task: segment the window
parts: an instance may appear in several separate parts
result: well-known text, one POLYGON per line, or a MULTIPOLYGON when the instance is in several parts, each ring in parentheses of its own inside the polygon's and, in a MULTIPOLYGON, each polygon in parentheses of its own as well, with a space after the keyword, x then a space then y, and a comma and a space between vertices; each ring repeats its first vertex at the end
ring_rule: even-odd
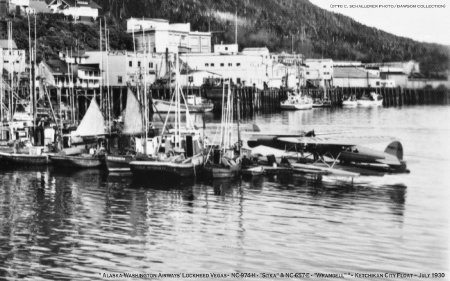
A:
POLYGON ((240 63, 236 63, 236 65, 238 68, 241 64, 240 63))
POLYGON ((241 79, 240 78, 236 78, 236 82, 237 84, 241 84, 241 79))
POLYGON ((149 68, 153 68, 153 62, 150 62, 149 64, 149 68))
POLYGON ((141 62, 139 60, 137 64, 138 66, 139 68, 141 66, 141 62))
POLYGON ((209 64, 212 66, 210 67, 214 67, 214 63, 209 64))
POLYGON ((132 61, 129 61, 129 67, 132 67, 133 65, 132 61))
POLYGON ((228 47, 225 47, 226 52, 228 49, 228 47))
POLYGON ((209 63, 205 63, 205 67, 208 67, 209 65, 209 63))
POLYGON ((118 84, 122 84, 123 83, 123 79, 122 76, 118 76, 118 84))
POLYGON ((224 67, 224 63, 221 63, 220 66, 223 67, 224 67))
POLYGON ((326 65, 323 65, 323 68, 326 68, 326 65))
POLYGON ((232 67, 232 63, 228 63, 228 66, 231 67, 232 67))
POLYGON ((311 74, 309 73, 311 72, 306 72, 307 75, 311 74))

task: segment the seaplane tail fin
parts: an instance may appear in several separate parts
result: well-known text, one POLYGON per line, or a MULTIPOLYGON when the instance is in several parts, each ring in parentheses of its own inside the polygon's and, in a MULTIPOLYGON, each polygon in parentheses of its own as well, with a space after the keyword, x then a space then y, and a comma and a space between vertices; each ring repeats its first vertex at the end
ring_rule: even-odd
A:
POLYGON ((261 132, 261 131, 258 125, 254 124, 253 125, 253 131, 256 132, 261 132))
POLYGON ((398 141, 394 141, 389 144, 385 150, 385 153, 395 156, 400 160, 403 160, 403 148, 402 144, 398 141))

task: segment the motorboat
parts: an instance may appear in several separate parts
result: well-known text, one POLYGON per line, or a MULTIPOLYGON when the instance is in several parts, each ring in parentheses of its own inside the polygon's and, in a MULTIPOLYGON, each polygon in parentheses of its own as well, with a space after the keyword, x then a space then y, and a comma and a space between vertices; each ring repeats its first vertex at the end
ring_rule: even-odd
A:
POLYGON ((369 96, 363 96, 359 99, 357 101, 357 105, 362 107, 381 106, 383 105, 383 97, 380 95, 374 92, 371 92, 369 96))
POLYGON ((358 103, 355 96, 353 95, 349 97, 342 102, 342 106, 345 107, 350 108, 357 107, 358 105, 358 103))
POLYGON ((290 93, 289 93, 287 99, 280 104, 280 108, 284 110, 307 110, 312 109, 313 105, 313 102, 311 98, 307 96, 302 96, 298 94, 290 93))

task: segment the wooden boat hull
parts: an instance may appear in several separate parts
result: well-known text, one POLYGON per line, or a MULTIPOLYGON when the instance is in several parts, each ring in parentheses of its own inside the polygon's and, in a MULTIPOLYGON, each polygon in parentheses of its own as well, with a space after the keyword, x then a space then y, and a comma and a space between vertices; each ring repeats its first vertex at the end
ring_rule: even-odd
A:
POLYGON ((117 173, 124 172, 131 172, 129 163, 134 160, 134 157, 130 156, 117 156, 107 155, 105 159, 106 166, 108 171, 111 172, 117 173))
POLYGON ((48 155, 30 155, 24 154, 4 153, 0 152, 0 161, 11 165, 30 166, 44 166, 49 164, 50 163, 48 155))
POLYGON ((131 161, 129 165, 133 176, 141 177, 158 176, 173 176, 185 178, 190 177, 195 177, 200 174, 203 163, 203 158, 195 158, 193 162, 187 163, 181 163, 165 162, 156 160, 150 161, 131 161))
POLYGON ((52 163, 56 167, 67 167, 83 169, 96 168, 101 168, 104 164, 104 157, 96 156, 64 156, 54 155, 49 157, 52 163))
MULTIPOLYGON (((192 104, 188 104, 188 109, 190 113, 209 112, 211 112, 214 108, 214 104, 212 103, 203 103, 201 104, 194 105, 192 104)), ((169 112, 169 110, 174 113, 175 108, 173 105, 171 109, 170 106, 170 102, 161 100, 153 99, 153 103, 158 112, 165 113, 169 112)), ((185 105, 180 108, 180 112, 185 113, 186 111, 185 105)))

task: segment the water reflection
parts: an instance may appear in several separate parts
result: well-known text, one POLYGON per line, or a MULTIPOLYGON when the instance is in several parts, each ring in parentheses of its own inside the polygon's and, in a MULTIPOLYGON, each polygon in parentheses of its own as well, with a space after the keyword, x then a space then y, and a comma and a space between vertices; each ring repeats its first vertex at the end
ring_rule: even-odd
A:
MULTIPOLYGON (((300 267, 306 271, 322 270, 325 262, 330 272, 351 271, 380 272, 391 271, 416 272, 421 269, 448 270, 448 248, 445 243, 449 237, 447 217, 439 215, 448 197, 448 189, 440 178, 446 159, 417 160, 413 164, 414 172, 404 177, 364 178, 364 182, 340 181, 295 175, 252 177, 230 180, 168 182, 151 180, 134 180, 129 176, 112 176, 97 170, 71 172, 49 169, 16 169, 3 168, 0 172, 0 279, 96 280, 101 272, 195 272, 214 271, 221 272, 250 271, 292 272, 300 267), (438 163, 439 169, 429 168, 438 163)), ((328 117, 325 113, 312 112, 315 125, 331 128, 327 122, 334 122, 332 128, 344 128, 348 124, 356 124, 352 129, 356 131, 368 124, 374 128, 381 123, 366 119, 374 118, 383 119, 386 113, 383 108, 377 112, 336 112, 336 114, 356 114, 361 119, 352 118, 332 121, 344 115, 328 117)), ((423 142, 422 131, 410 129, 411 139, 423 142)), ((261 116, 282 127, 280 120, 288 116, 283 114, 272 118, 261 116)), ((418 146, 424 149, 436 147, 435 143, 418 146)), ((262 128, 269 128, 273 124, 263 123, 262 128)), ((431 152, 416 149, 417 153, 431 152)))

